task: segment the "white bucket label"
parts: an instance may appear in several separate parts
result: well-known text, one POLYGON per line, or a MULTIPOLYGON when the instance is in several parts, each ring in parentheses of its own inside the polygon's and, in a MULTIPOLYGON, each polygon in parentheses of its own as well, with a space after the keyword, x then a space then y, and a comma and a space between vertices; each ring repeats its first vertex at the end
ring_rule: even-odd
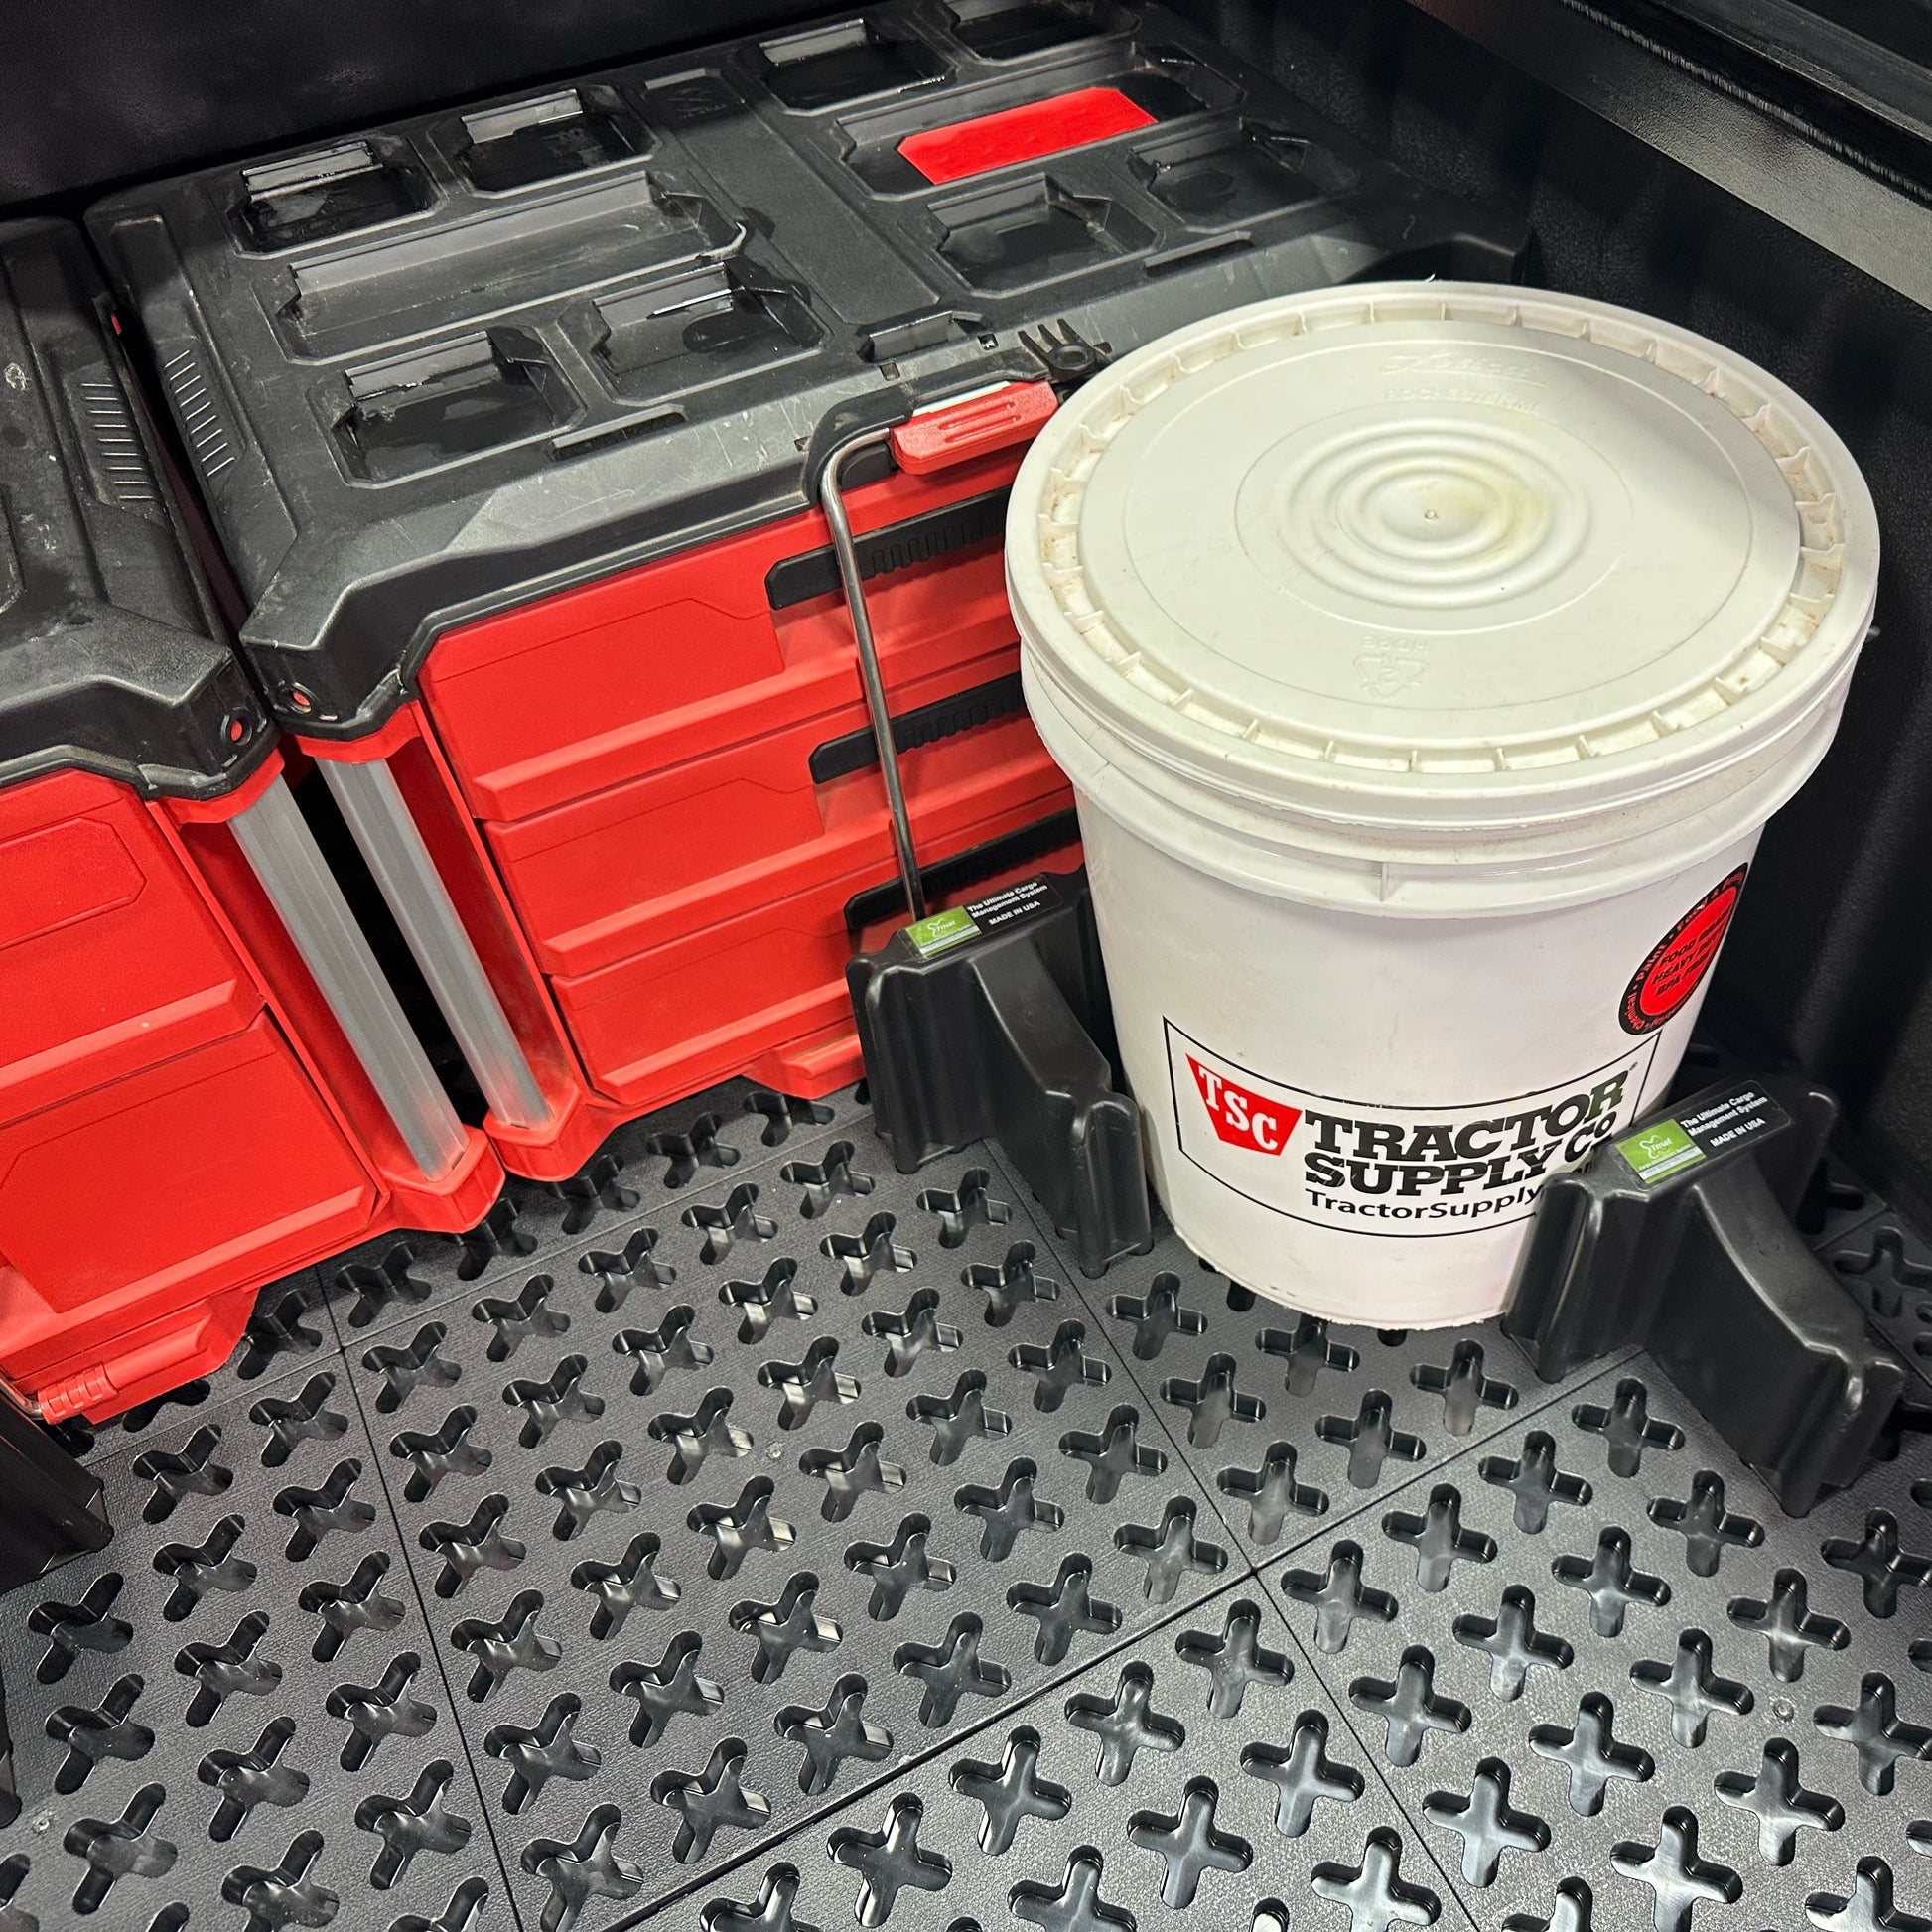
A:
POLYGON ((1428 1107, 1385 1105, 1313 1093, 1269 1078, 1216 1053, 1167 1021, 1166 1029, 1178 1146, 1190 1163, 1244 1198, 1292 1219, 1366 1235, 1413 1238, 1450 1235, 1526 1221, 1548 1176, 1577 1166, 1634 1119, 1657 1046, 1654 1035, 1613 1061, 1538 1092, 1428 1107))

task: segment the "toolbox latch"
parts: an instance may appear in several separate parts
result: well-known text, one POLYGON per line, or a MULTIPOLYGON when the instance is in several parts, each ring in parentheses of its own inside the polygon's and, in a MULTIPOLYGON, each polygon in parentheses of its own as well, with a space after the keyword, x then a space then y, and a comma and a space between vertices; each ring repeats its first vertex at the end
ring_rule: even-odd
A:
POLYGON ((916 474, 927 474, 1031 440, 1057 408, 1057 398, 1049 382, 1014 382, 923 409, 890 433, 889 445, 901 470, 916 474))

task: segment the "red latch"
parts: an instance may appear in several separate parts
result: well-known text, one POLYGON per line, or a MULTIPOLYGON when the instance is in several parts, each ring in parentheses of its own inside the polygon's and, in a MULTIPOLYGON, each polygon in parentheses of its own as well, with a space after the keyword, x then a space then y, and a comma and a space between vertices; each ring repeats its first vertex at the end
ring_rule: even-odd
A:
POLYGON ((1049 382, 1014 382, 999 388, 923 411, 890 433, 890 450, 901 469, 914 474, 928 474, 1032 439, 1056 410, 1058 401, 1049 382))
POLYGON ((1157 124, 1156 117, 1115 87, 1091 86, 940 127, 916 132, 899 141, 897 152, 931 184, 944 184, 1000 168, 1041 158, 1157 124))
MULTIPOLYGON (((249 1297, 232 1297, 227 1327, 214 1327, 216 1311, 210 1301, 189 1306, 174 1316, 174 1330, 34 1390, 42 1421, 52 1424, 82 1413, 98 1421, 148 1396, 179 1385, 222 1362, 230 1351, 249 1312, 249 1297), (207 1337, 217 1345, 211 1356, 203 1348, 207 1337)), ((150 1323, 150 1333, 164 1324, 150 1323)))

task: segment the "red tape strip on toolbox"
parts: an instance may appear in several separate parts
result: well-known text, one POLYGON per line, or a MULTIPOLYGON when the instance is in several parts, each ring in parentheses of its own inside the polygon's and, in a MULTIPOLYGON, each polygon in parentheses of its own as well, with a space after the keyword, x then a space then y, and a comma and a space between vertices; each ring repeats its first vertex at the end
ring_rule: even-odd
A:
POLYGON ((1090 87, 908 136, 898 144, 898 152, 931 183, 944 184, 994 169, 1054 154, 1126 132, 1156 125, 1156 118, 1114 87, 1090 87))

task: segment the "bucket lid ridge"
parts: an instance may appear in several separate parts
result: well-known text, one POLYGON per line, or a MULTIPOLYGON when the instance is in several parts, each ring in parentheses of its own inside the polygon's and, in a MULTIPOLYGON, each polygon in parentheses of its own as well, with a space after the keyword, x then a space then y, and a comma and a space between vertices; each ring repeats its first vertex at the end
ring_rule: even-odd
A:
POLYGON ((1875 515, 1858 466, 1816 410, 1750 362, 1686 331, 1599 303, 1479 284, 1369 285, 1273 300, 1202 321, 1130 355, 1083 386, 1040 435, 1014 485, 1008 531, 1008 576, 1026 649, 1063 695, 1168 769, 1249 799, 1421 809, 1449 824, 1627 808, 1736 761, 1835 700, 1868 624, 1878 559, 1875 515))

